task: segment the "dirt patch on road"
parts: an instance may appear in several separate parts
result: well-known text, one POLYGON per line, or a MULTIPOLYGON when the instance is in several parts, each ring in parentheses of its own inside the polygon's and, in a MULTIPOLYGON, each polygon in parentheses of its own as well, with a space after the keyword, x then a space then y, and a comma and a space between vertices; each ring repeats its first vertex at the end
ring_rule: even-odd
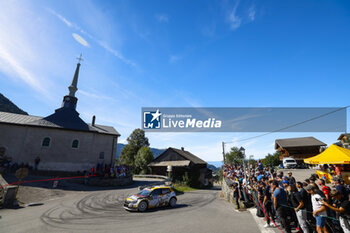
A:
POLYGON ((43 188, 39 187, 21 186, 20 187, 18 191, 18 198, 21 203, 26 203, 24 204, 42 202, 47 200, 61 197, 65 196, 65 192, 64 190, 52 189, 43 188))

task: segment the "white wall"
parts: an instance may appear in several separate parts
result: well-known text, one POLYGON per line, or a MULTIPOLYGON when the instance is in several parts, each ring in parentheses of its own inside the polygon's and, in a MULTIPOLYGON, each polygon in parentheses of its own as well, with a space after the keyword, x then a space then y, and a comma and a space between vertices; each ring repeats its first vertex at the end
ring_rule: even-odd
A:
POLYGON ((5 155, 11 157, 13 162, 22 163, 20 162, 28 163, 33 166, 35 157, 39 156, 41 160, 39 165, 39 169, 46 170, 73 171, 78 171, 89 170, 98 163, 111 164, 116 156, 117 137, 112 135, 108 135, 90 132, 75 131, 40 127, 35 127, 4 124, 0 124, 0 146, 4 146, 7 150, 5 155), (42 147, 42 140, 46 137, 51 137, 50 147, 42 147), (74 139, 79 139, 79 145, 78 149, 72 148, 72 143, 74 139), (104 152, 104 159, 99 158, 100 152, 104 152))

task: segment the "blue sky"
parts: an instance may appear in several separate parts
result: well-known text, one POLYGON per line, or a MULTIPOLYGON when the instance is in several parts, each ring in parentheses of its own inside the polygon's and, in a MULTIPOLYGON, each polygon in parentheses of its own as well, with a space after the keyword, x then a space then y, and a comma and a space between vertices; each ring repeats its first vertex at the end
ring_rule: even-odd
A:
MULTIPOLYGON (((342 1, 176 1, 0 1, 0 92, 32 115, 47 116, 59 107, 73 76, 76 64, 75 58, 83 52, 83 59, 78 85, 78 110, 83 119, 90 122, 92 115, 96 115, 98 124, 113 125, 122 135, 119 141, 124 142, 134 128, 140 127, 141 107, 297 107, 341 107, 349 104, 350 12, 350 2, 342 1)), ((259 133, 148 133, 151 146, 161 148, 182 146, 206 160, 212 161, 221 159, 221 141, 233 141, 229 146, 245 146, 247 155, 253 154, 258 159, 274 149, 273 145, 276 138, 314 136, 328 144, 335 142, 340 133, 281 133, 242 142, 236 141, 259 133)))

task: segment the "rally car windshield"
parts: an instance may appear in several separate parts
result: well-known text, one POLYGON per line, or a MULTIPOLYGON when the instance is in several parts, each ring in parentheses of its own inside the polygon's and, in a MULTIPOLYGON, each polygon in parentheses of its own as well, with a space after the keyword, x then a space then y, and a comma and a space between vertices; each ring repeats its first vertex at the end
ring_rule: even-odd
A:
POLYGON ((142 191, 137 194, 144 196, 149 196, 152 190, 148 189, 143 189, 142 191))

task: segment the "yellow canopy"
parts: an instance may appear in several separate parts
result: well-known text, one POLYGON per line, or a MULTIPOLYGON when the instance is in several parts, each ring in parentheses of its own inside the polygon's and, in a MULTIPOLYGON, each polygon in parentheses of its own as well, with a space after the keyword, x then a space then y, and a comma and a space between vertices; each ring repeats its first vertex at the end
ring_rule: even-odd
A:
POLYGON ((306 159, 304 159, 304 162, 310 164, 350 164, 350 150, 332 144, 331 146, 321 153, 320 154, 310 158, 306 159))

